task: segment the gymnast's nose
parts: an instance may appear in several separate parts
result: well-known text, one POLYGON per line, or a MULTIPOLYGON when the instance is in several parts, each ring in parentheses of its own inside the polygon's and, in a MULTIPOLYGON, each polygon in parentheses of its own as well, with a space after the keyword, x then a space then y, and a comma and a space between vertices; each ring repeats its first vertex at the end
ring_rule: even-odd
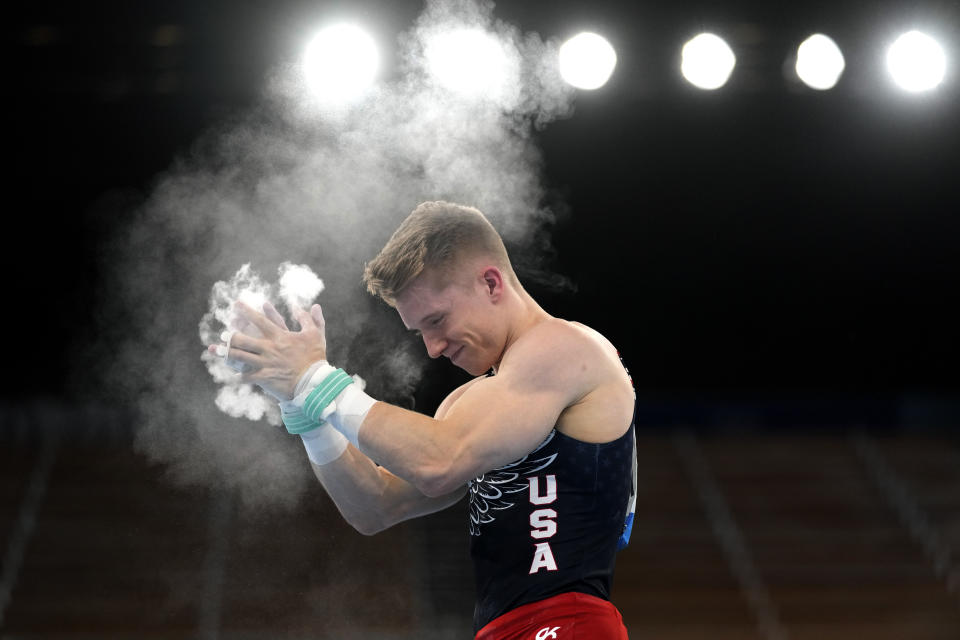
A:
POLYGON ((448 342, 443 336, 434 336, 424 333, 423 338, 429 357, 433 359, 440 357, 447 348, 448 342))

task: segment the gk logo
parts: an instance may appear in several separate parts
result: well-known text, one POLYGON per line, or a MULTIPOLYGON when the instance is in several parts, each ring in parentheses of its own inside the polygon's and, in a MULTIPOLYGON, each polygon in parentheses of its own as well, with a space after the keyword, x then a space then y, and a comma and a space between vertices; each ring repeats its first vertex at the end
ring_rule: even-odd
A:
POLYGON ((536 635, 535 640, 547 640, 551 638, 557 639, 558 637, 556 632, 561 628, 559 626, 554 628, 546 627, 538 631, 536 635))

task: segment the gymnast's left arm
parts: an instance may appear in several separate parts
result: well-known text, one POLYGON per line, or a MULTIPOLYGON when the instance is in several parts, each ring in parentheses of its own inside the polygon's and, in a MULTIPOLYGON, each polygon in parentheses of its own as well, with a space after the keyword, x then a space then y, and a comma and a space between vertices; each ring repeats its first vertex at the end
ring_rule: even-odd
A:
POLYGON ((300 313, 301 332, 279 333, 266 317, 245 306, 238 309, 266 335, 263 339, 244 337, 230 356, 250 365, 252 370, 242 375, 245 381, 257 384, 281 400, 288 430, 297 434, 301 420, 305 428, 327 421, 358 450, 429 497, 447 496, 476 476, 526 455, 550 433, 564 409, 580 401, 597 385, 593 375, 585 374, 588 359, 581 341, 560 326, 547 324, 533 329, 513 346, 494 377, 476 379, 455 398, 441 417, 432 417, 375 400, 360 389, 349 375, 326 362, 324 353, 308 346, 316 343, 315 331, 323 332, 321 313, 300 313), (296 345, 301 344, 305 353, 298 352, 296 345))
POLYGON ((512 349, 513 366, 502 366, 495 376, 477 379, 452 404, 442 419, 433 419, 421 414, 380 402, 372 405, 353 437, 358 441, 359 448, 398 475, 405 478, 427 496, 442 496, 480 475, 525 456, 546 438, 557 423, 561 413, 589 391, 583 380, 575 380, 567 363, 563 363, 551 343, 531 340, 512 349))

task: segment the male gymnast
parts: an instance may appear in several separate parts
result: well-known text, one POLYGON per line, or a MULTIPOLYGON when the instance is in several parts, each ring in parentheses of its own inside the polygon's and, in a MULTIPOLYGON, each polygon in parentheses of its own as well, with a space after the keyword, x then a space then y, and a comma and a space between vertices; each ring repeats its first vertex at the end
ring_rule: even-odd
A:
POLYGON ((469 529, 477 592, 474 626, 476 640, 619 640, 628 638, 620 613, 609 600, 616 554, 629 538, 636 488, 633 384, 615 349, 605 337, 584 325, 551 316, 524 290, 514 271, 500 235, 478 209, 445 202, 425 202, 408 216, 363 273, 367 289, 396 309, 405 326, 421 336, 431 359, 443 356, 475 377, 449 394, 431 417, 372 399, 344 371, 326 363, 325 323, 319 306, 293 312, 301 330, 288 331, 280 314, 268 303, 261 312, 239 302, 236 309, 263 334, 261 338, 236 332, 225 345, 210 345, 210 349, 244 365, 243 381, 257 384, 279 400, 286 430, 301 437, 315 473, 345 519, 361 533, 371 535, 402 521, 444 509, 469 496, 469 529))

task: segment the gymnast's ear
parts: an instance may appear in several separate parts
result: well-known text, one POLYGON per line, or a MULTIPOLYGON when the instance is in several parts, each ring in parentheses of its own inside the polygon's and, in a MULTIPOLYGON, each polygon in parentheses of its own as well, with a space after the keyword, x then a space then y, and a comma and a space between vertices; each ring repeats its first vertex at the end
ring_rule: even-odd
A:
POLYGON ((491 265, 483 268, 480 274, 480 278, 485 292, 492 302, 497 302, 503 297, 505 285, 502 271, 496 266, 491 265))

